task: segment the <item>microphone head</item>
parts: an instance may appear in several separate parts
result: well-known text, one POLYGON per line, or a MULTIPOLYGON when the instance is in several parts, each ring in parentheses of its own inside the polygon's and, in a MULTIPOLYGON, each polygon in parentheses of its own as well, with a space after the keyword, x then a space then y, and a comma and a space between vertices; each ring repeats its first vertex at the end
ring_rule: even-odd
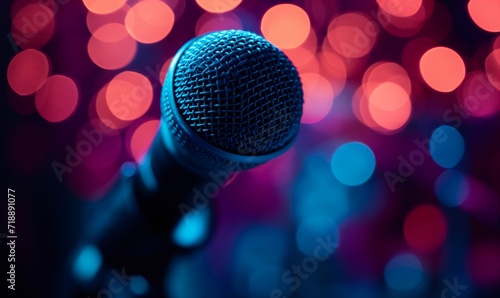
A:
POLYGON ((162 92, 161 107, 168 141, 167 148, 207 168, 225 168, 232 171, 250 168, 267 161, 283 153, 293 142, 298 132, 302 114, 303 94, 301 82, 296 68, 284 53, 262 37, 256 34, 239 30, 230 30, 210 33, 192 40, 182 47, 171 62, 162 92), (178 144, 174 149, 172 143, 178 144))

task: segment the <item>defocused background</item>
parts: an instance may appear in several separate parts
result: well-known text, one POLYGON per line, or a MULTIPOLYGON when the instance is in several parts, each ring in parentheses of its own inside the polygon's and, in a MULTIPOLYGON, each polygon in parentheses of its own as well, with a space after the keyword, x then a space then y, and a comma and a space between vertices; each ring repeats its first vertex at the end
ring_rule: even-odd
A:
MULTIPOLYGON (((241 173, 214 198, 217 222, 208 245, 175 259, 165 278, 164 291, 175 297, 500 297, 500 50, 500 1, 492 0, 360 0, 350 1, 316 0, 292 1, 220 0, 15 0, 4 4, 2 60, 8 84, 2 107, 4 113, 2 185, 16 190, 17 218, 17 291, 32 297, 60 297, 64 287, 65 267, 82 229, 92 221, 83 210, 100 198, 116 181, 123 162, 139 163, 159 126, 159 98, 165 74, 173 55, 189 39, 214 30, 241 29, 259 33, 285 52, 298 68, 305 92, 303 123, 295 146, 284 155, 260 167, 241 173), (89 143, 88 131, 104 131, 102 142, 89 143)), ((148 283, 138 277, 126 283, 120 292, 95 292, 95 297, 131 297, 147 295, 148 283)), ((6 212, 2 212, 1 232, 5 234, 6 212)))

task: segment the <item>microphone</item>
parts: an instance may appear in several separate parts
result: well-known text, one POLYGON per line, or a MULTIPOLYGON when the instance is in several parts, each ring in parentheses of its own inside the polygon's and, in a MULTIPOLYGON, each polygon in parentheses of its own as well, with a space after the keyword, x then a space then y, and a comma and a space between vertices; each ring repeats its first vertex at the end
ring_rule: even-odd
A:
MULTIPOLYGON (((193 39, 184 45, 173 58, 163 86, 160 105, 162 118, 159 130, 153 141, 150 149, 135 172, 128 171, 107 197, 103 199, 92 222, 82 239, 84 250, 91 245, 99 254, 99 261, 113 268, 126 268, 128 274, 141 274, 154 279, 164 270, 173 250, 180 246, 171 238, 174 228, 188 211, 210 210, 210 205, 201 196, 202 191, 210 190, 211 195, 235 173, 260 165, 280 155, 292 145, 298 133, 302 114, 303 94, 301 82, 296 68, 283 52, 259 35, 241 30, 226 30, 207 34, 193 39)), ((98 269, 79 268, 81 253, 76 253, 73 271, 79 280, 88 281, 94 277, 98 269)))
POLYGON ((303 97, 302 85, 297 71, 292 63, 283 52, 257 34, 238 30, 229 30, 209 34, 193 39, 182 47, 172 60, 162 91, 161 101, 162 123, 149 153, 140 167, 137 184, 137 188, 148 203, 150 209, 162 211, 162 202, 182 199, 204 180, 219 180, 219 185, 233 173, 260 165, 282 154, 291 146, 298 132, 302 113, 303 97))

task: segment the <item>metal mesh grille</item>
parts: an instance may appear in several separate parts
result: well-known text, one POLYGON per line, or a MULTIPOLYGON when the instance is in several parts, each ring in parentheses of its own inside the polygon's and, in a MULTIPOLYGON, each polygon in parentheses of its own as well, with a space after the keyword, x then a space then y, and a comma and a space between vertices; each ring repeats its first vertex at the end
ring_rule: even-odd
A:
POLYGON ((186 49, 179 60, 174 73, 174 99, 180 113, 190 128, 207 142, 226 151, 242 155, 263 155, 279 150, 296 136, 302 112, 303 95, 300 79, 294 66, 282 52, 260 36, 249 32, 232 30, 212 33, 198 39, 186 49))

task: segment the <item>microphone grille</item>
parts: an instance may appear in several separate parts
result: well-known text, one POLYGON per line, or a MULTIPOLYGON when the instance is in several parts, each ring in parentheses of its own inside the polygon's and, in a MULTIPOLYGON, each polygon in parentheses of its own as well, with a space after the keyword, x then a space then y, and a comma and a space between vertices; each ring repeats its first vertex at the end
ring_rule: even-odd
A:
POLYGON ((291 143, 297 134, 302 113, 303 97, 302 85, 297 71, 286 55, 259 35, 244 31, 231 30, 211 33, 198 38, 184 49, 173 68, 172 95, 178 111, 187 126, 205 141, 218 148, 231 153, 248 156, 265 155, 278 151, 291 143))

